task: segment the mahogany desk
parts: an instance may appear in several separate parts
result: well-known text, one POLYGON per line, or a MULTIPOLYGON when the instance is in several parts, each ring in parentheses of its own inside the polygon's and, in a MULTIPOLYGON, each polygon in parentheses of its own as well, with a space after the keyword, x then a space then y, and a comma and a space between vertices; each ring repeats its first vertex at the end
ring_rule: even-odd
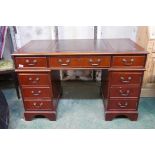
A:
POLYGON ((102 73, 101 92, 104 99, 105 120, 111 120, 115 117, 122 115, 126 116, 131 120, 137 120, 138 114, 138 104, 140 95, 143 76, 146 61, 147 53, 144 49, 129 39, 109 39, 99 40, 80 39, 76 40, 60 40, 32 41, 14 53, 13 55, 16 71, 18 75, 25 111, 24 115, 26 120, 32 120, 35 116, 39 115, 43 115, 51 120, 56 120, 56 114, 58 101, 61 96, 61 84, 60 79, 59 70, 70 69, 101 69, 102 73))

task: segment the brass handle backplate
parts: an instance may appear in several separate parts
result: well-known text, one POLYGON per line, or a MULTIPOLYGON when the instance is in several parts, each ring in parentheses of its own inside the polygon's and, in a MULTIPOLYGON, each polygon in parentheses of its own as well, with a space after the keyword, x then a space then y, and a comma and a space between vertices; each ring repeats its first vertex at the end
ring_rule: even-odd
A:
POLYGON ((25 62, 26 62, 28 66, 32 66, 36 65, 37 61, 36 59, 35 59, 31 61, 28 59, 26 59, 25 62))
POLYGON ((34 102, 33 105, 34 106, 38 108, 40 108, 42 105, 43 107, 43 105, 42 101, 41 103, 38 103, 34 102))
POLYGON ((92 59, 89 59, 89 63, 93 66, 99 66, 101 61, 101 59, 97 59, 96 61, 92 59))
POLYGON ((128 102, 123 103, 119 102, 117 105, 121 108, 126 108, 128 106, 128 102))
POLYGON ((132 59, 128 60, 124 58, 123 57, 122 61, 124 65, 128 66, 133 65, 134 59, 135 58, 130 58, 132 59))
POLYGON ((62 59, 58 59, 58 63, 62 66, 68 66, 71 61, 70 59, 66 59, 64 62, 62 59))
POLYGON ((122 83, 129 83, 132 79, 132 77, 130 75, 126 80, 125 77, 121 76, 120 79, 122 83))
POLYGON ((34 84, 39 83, 37 82, 41 79, 38 77, 34 78, 34 79, 31 77, 29 77, 28 80, 32 82, 34 84))
POLYGON ((122 91, 124 90, 119 90, 119 91, 122 97, 123 96, 128 96, 130 92, 130 90, 122 91))
POLYGON ((35 96, 39 96, 40 95, 42 91, 40 90, 36 91, 31 91, 31 93, 35 96))

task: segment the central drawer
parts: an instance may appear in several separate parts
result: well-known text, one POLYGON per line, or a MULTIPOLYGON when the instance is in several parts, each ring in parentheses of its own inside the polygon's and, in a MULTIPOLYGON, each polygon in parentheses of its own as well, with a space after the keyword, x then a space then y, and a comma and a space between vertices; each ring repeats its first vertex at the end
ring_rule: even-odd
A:
POLYGON ((34 86, 39 85, 49 85, 50 83, 50 78, 49 74, 43 73, 33 73, 35 74, 29 73, 19 73, 18 76, 20 85, 29 85, 33 86, 36 85, 34 86))
POLYGON ((52 67, 56 67, 73 68, 71 67, 76 68, 84 67, 91 68, 95 68, 110 67, 110 65, 111 57, 109 56, 54 56, 49 58, 49 66, 52 67))
POLYGON ((29 87, 26 87, 22 88, 23 97, 26 98, 40 98, 38 99, 45 98, 51 98, 52 97, 51 88, 49 87, 37 87, 33 88, 29 87))

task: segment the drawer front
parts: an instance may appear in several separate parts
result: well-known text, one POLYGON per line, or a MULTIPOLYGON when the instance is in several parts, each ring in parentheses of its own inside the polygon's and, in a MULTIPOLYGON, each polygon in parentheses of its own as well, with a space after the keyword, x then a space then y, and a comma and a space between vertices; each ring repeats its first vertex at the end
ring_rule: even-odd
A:
POLYGON ((49 85, 50 83, 50 79, 49 75, 44 73, 45 74, 39 73, 41 74, 27 74, 22 73, 18 74, 18 76, 20 85, 49 85))
POLYGON ((145 56, 113 56, 112 62, 112 66, 115 67, 144 67, 145 65, 145 56))
POLYGON ((128 100, 124 99, 111 99, 107 105, 107 110, 120 110, 118 111, 123 110, 137 110, 138 102, 137 100, 129 99, 128 100))
POLYGON ((79 60, 76 56, 76 58, 69 56, 55 56, 57 57, 53 57, 49 58, 49 66, 52 67, 65 67, 63 68, 68 67, 75 67, 79 66, 79 62, 80 58, 79 60))
POLYGON ((36 67, 43 68, 47 67, 47 61, 46 57, 17 57, 15 58, 16 68, 26 68, 24 67, 28 68, 31 68, 36 67))
POLYGON ((111 85, 115 85, 128 84, 141 84, 142 79, 143 75, 143 73, 141 72, 111 72, 110 75, 111 80, 109 81, 111 81, 111 85))
POLYGON ((65 56, 59 56, 55 57, 51 57, 49 61, 49 66, 52 67, 67 67, 65 68, 72 67, 76 68, 81 67, 87 67, 91 68, 106 67, 110 67, 110 63, 111 57, 109 56, 84 56, 80 57, 79 55, 79 57, 75 56, 77 57, 71 56, 73 57, 65 56))
POLYGON ((100 67, 110 67, 110 65, 111 57, 109 56, 90 56, 86 57, 82 57, 81 60, 82 66, 87 67, 93 67, 91 68, 97 67, 95 68, 100 67))
POLYGON ((111 87, 110 90, 110 97, 126 97, 124 98, 129 97, 139 97, 139 95, 140 87, 136 86, 138 87, 133 87, 129 86, 125 87, 126 86, 123 86, 119 87, 111 87))
POLYGON ((52 102, 53 101, 24 101, 24 104, 25 110, 33 110, 31 111, 36 110, 40 110, 38 111, 43 110, 55 110, 55 108, 52 102))
POLYGON ((52 97, 51 94, 51 88, 47 87, 36 87, 34 88, 22 88, 23 97, 26 98, 30 98, 28 97, 33 98, 41 98, 39 99, 44 98, 51 98, 52 97))

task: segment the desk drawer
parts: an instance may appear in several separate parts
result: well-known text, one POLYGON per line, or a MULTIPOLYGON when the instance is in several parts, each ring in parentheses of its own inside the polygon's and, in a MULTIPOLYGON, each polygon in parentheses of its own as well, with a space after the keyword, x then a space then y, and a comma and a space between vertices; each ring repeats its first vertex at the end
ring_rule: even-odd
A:
POLYGON ((18 73, 19 81, 20 85, 36 85, 34 86, 39 85, 49 85, 50 83, 50 79, 49 74, 42 73, 38 74, 33 74, 27 73, 29 74, 24 73, 20 73, 19 75, 18 73))
POLYGON ((27 111, 32 110, 32 111, 35 110, 53 110, 51 111, 55 110, 55 108, 52 102, 53 101, 46 101, 42 100, 44 101, 24 101, 24 104, 25 110, 29 110, 27 111))
POLYGON ((111 85, 115 85, 128 84, 138 84, 140 85, 142 80, 143 74, 142 72, 111 72, 110 75, 111 80, 109 81, 111 81, 111 85))
POLYGON ((46 57, 17 57, 15 58, 16 68, 23 68, 27 67, 28 68, 32 68, 36 67, 43 68, 47 67, 47 61, 46 57))
POLYGON ((120 110, 118 111, 123 110, 137 110, 138 101, 134 99, 111 99, 107 105, 107 110, 120 110))
POLYGON ((87 67, 93 67, 91 68, 97 67, 95 68, 100 67, 110 67, 110 65, 111 57, 109 56, 86 56, 88 57, 83 57, 81 58, 82 66, 87 67))
POLYGON ((46 87, 37 87, 33 88, 29 87, 31 88, 25 87, 27 88, 22 88, 23 97, 26 98, 30 98, 28 97, 33 98, 41 98, 39 99, 44 98, 51 98, 52 97, 51 94, 52 96, 51 89, 52 88, 46 87))
POLYGON ((112 67, 144 67, 145 65, 145 56, 113 56, 112 61, 112 67))
POLYGON ((138 98, 139 96, 140 87, 136 86, 122 86, 118 87, 111 87, 110 90, 110 97, 126 97, 124 98, 129 97, 134 97, 138 98))
POLYGON ((78 57, 64 56, 55 56, 57 57, 53 57, 49 58, 49 66, 52 67, 65 67, 63 68, 68 67, 75 67, 79 66, 80 62, 79 63, 80 59, 78 57))
POLYGON ((86 67, 91 68, 106 67, 110 67, 110 63, 111 57, 109 56, 80 56, 82 57, 78 56, 58 56, 54 57, 54 56, 50 58, 49 62, 49 66, 52 67, 62 67, 67 68, 71 67, 75 68, 86 67))

